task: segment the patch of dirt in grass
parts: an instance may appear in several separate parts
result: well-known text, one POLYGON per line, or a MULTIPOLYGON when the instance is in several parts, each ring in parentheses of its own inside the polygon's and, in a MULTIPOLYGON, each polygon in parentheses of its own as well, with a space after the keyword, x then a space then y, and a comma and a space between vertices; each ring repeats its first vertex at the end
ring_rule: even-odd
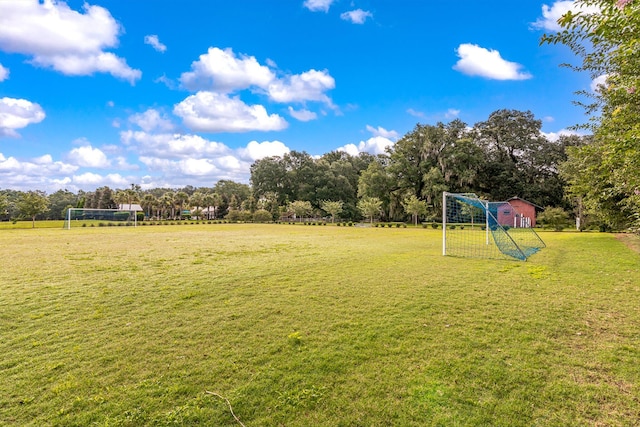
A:
POLYGON ((640 253, 640 236, 633 234, 621 234, 623 233, 615 235, 617 239, 622 242, 629 248, 637 253, 640 253))

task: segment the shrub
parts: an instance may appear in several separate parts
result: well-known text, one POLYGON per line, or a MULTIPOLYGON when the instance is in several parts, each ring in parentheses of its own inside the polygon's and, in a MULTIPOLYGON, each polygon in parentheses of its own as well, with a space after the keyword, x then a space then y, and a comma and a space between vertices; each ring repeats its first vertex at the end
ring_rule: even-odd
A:
POLYGON ((451 230, 456 229, 456 226, 454 225, 450 225, 450 227, 449 227, 451 230))
POLYGON ((599 231, 602 232, 611 232, 612 228, 607 224, 600 224, 598 227, 599 231))
POLYGON ((84 223, 83 222, 82 227, 86 227, 87 225, 88 224, 84 223))
POLYGON ((431 223, 431 227, 434 229, 438 229, 438 224, 436 223, 431 223))
POLYGON ((264 209, 259 209, 254 212, 252 220, 256 222, 264 223, 272 221, 272 214, 268 211, 264 209))
POLYGON ((353 226, 353 222, 349 221, 348 224, 348 226, 353 226))
POLYGON ((566 227, 570 225, 569 214, 561 208, 557 207, 547 207, 544 211, 538 215, 538 219, 541 224, 548 228, 552 228, 556 231, 562 231, 566 227))

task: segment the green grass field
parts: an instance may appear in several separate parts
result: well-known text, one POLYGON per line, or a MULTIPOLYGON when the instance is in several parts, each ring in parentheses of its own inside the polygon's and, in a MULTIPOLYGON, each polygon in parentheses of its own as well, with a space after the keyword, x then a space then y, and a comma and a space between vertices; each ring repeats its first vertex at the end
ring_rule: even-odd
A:
POLYGON ((0 230, 0 425, 51 426, 238 426, 221 395, 228 399, 237 417, 247 426, 620 426, 637 425, 640 415, 640 256, 608 233, 541 233, 548 247, 526 262, 465 259, 441 256, 440 231, 420 228, 369 228, 287 225, 200 224, 175 226, 0 230))

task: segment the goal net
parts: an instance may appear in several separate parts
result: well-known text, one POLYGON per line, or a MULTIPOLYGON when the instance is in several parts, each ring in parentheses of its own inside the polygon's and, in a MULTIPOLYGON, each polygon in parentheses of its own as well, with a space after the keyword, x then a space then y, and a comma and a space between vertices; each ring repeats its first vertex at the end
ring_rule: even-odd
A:
POLYGON ((137 219, 135 210, 103 209, 75 208, 71 208, 67 210, 63 228, 68 229, 78 227, 94 227, 117 226, 137 226, 137 219))
POLYGON ((508 202, 491 202, 481 199, 473 193, 465 193, 457 194, 444 192, 443 197, 443 255, 464 257, 525 260, 536 252, 545 247, 545 243, 531 227, 532 218, 519 211, 508 202))

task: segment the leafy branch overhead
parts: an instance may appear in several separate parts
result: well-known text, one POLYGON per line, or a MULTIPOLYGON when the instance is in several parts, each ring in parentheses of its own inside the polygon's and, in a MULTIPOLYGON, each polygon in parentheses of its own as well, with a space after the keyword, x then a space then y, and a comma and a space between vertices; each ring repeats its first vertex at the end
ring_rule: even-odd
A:
POLYGON ((578 8, 596 7, 597 12, 568 12, 558 21, 563 30, 555 34, 545 35, 542 39, 543 43, 559 43, 568 46, 582 62, 572 69, 589 73, 592 78, 600 78, 603 82, 592 97, 593 102, 587 105, 587 113, 592 115, 592 128, 594 136, 590 143, 568 150, 568 160, 562 167, 563 177, 569 182, 569 194, 604 223, 618 229, 630 226, 636 229, 640 228, 640 95, 640 2, 632 0, 575 0, 578 8))

